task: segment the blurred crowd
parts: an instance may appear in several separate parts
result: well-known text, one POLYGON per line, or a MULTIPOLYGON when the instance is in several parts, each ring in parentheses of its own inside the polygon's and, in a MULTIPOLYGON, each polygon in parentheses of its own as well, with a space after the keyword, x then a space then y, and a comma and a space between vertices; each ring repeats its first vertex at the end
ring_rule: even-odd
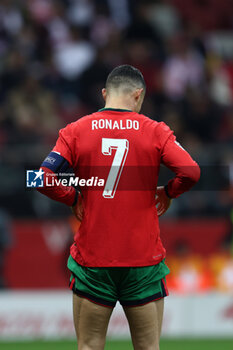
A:
POLYGON ((61 209, 53 210, 53 205, 39 194, 25 191, 25 169, 36 169, 53 146, 60 128, 84 115, 95 111, 103 106, 100 90, 104 85, 107 75, 117 64, 131 64, 140 69, 144 75, 147 86, 147 95, 142 112, 155 120, 164 121, 174 130, 178 140, 204 168, 203 181, 199 189, 177 200, 170 211, 170 215, 228 215, 232 206, 233 168, 233 8, 231 0, 220 1, 216 0, 197 1, 193 0, 74 0, 1 0, 0 5, 0 189, 1 196, 0 205, 10 209, 12 214, 20 216, 34 215, 43 216, 56 212, 60 215, 61 209), (219 177, 220 184, 214 181, 215 176, 219 177), (208 183, 208 191, 203 190, 208 183), (20 198, 22 205, 17 204, 20 198), (205 172, 209 174, 206 179, 205 172))

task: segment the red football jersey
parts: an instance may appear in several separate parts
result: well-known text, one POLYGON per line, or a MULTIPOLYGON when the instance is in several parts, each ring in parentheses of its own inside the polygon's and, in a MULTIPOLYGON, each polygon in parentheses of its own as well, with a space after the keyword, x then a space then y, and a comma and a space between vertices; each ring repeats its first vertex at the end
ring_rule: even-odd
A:
MULTIPOLYGON (((165 256, 165 250, 161 242, 155 199, 160 164, 163 163, 176 172, 176 176, 168 184, 168 192, 171 197, 176 197, 191 187, 199 179, 199 168, 189 155, 175 140, 173 133, 166 124, 157 122, 137 113, 126 110, 110 109, 103 109, 93 114, 84 117, 68 125, 61 130, 54 151, 59 152, 69 163, 79 179, 94 179, 96 183, 101 179, 105 179, 101 186, 79 186, 83 197, 84 217, 71 249, 71 255, 81 265, 90 267, 143 266, 158 264, 165 256)), ((66 188, 63 199, 67 196, 66 204, 70 204, 74 198, 74 193, 66 188)), ((46 193, 46 189, 40 192, 46 193)))

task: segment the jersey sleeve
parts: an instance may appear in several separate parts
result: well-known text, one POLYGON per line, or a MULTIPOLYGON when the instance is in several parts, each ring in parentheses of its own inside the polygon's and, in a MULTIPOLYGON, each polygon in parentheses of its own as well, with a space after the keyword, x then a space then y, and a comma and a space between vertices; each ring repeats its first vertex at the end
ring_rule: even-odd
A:
POLYGON ((38 188, 38 191, 43 194, 52 199, 70 206, 74 205, 76 201, 77 197, 77 193, 76 189, 72 186, 65 186, 60 183, 58 184, 54 181, 51 180, 58 179, 57 173, 62 172, 69 168, 73 168, 75 160, 73 149, 74 149, 74 140, 73 135, 72 124, 69 125, 59 131, 59 136, 55 146, 50 154, 46 158, 42 164, 41 167, 44 172, 45 183, 44 187, 38 188))
POLYGON ((163 150, 166 143, 170 136, 171 137, 173 135, 173 131, 163 122, 161 122, 158 124, 158 128, 156 130, 156 137, 158 138, 159 142, 160 151, 162 151, 163 150))
POLYGON ((42 166, 41 168, 44 172, 44 179, 48 185, 48 186, 44 185, 43 187, 39 187, 37 188, 38 192, 39 192, 54 200, 67 205, 69 206, 73 206, 77 201, 78 192, 77 191, 73 186, 65 186, 61 184, 61 183, 57 185, 54 180, 55 178, 58 179, 56 175, 48 168, 42 166))
POLYGON ((71 167, 73 167, 75 159, 74 158, 74 142, 72 124, 68 124, 67 126, 59 131, 59 136, 57 140, 56 144, 52 151, 55 152, 59 153, 62 157, 66 159, 71 167))
POLYGON ((191 189, 192 185, 193 187, 200 178, 200 169, 197 163, 193 160, 189 154, 176 140, 176 138, 173 133, 170 129, 166 124, 162 123, 161 140, 161 162, 177 175, 167 183, 166 189, 168 196, 172 198, 176 198, 181 194, 191 189))

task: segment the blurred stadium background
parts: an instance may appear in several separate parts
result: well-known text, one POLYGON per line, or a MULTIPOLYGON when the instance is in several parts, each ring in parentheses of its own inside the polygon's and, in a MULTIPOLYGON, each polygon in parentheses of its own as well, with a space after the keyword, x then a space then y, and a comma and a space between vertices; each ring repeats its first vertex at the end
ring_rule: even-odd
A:
MULTIPOLYGON (((67 288, 69 276, 65 266, 73 233, 77 226, 68 209, 44 197, 35 191, 26 191, 25 186, 25 169, 37 169, 54 144, 59 129, 78 118, 103 106, 100 91, 109 72, 114 66, 124 63, 132 64, 141 70, 147 83, 147 95, 142 112, 159 121, 163 120, 174 130, 178 140, 202 166, 202 175, 199 185, 191 192, 174 201, 169 211, 161 220, 161 236, 167 250, 167 262, 171 270, 168 282, 171 296, 167 298, 163 332, 162 349, 233 349, 233 101, 233 4, 232 0, 66 0, 0 0, 0 289, 0 349, 75 349, 71 307, 71 295, 67 288), (21 343, 26 340, 39 340, 51 342, 21 343)), ((126 320, 118 307, 114 312, 109 330, 109 338, 119 340, 108 342, 107 349, 132 349, 127 340, 129 336, 126 320)), ((160 181, 162 185, 169 175, 162 170, 160 181)))

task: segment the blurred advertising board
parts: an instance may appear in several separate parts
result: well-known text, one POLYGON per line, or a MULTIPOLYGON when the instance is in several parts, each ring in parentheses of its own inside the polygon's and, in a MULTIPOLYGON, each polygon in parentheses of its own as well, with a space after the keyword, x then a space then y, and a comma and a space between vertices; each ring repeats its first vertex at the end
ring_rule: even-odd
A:
MULTIPOLYGON (((51 291, 19 292, 0 292, 0 340, 29 339, 48 339, 75 338, 72 317, 72 293, 68 291, 49 290, 51 291)), ((220 293, 208 294, 197 294, 185 296, 181 295, 172 295, 165 299, 165 311, 163 329, 163 337, 233 337, 233 295, 220 293)), ((109 337, 118 338, 129 338, 129 331, 126 319, 121 308, 120 304, 117 304, 111 319, 108 332, 109 337)))
MULTIPOLYGON (((66 267, 66 263, 69 253, 69 248, 73 241, 73 236, 77 228, 78 222, 72 217, 67 220, 17 220, 13 222, 12 243, 6 252, 5 269, 5 273, 6 287, 11 288, 29 289, 62 288, 68 287, 69 278, 69 274, 66 267)), ((181 250, 185 251, 189 254, 198 254, 204 259, 213 252, 217 252, 221 248, 221 243, 229 233, 230 228, 227 219, 215 219, 173 219, 161 221, 161 237, 167 251, 168 261, 172 255, 181 254, 181 250)), ((184 259, 184 254, 182 253, 181 259, 184 259)))

